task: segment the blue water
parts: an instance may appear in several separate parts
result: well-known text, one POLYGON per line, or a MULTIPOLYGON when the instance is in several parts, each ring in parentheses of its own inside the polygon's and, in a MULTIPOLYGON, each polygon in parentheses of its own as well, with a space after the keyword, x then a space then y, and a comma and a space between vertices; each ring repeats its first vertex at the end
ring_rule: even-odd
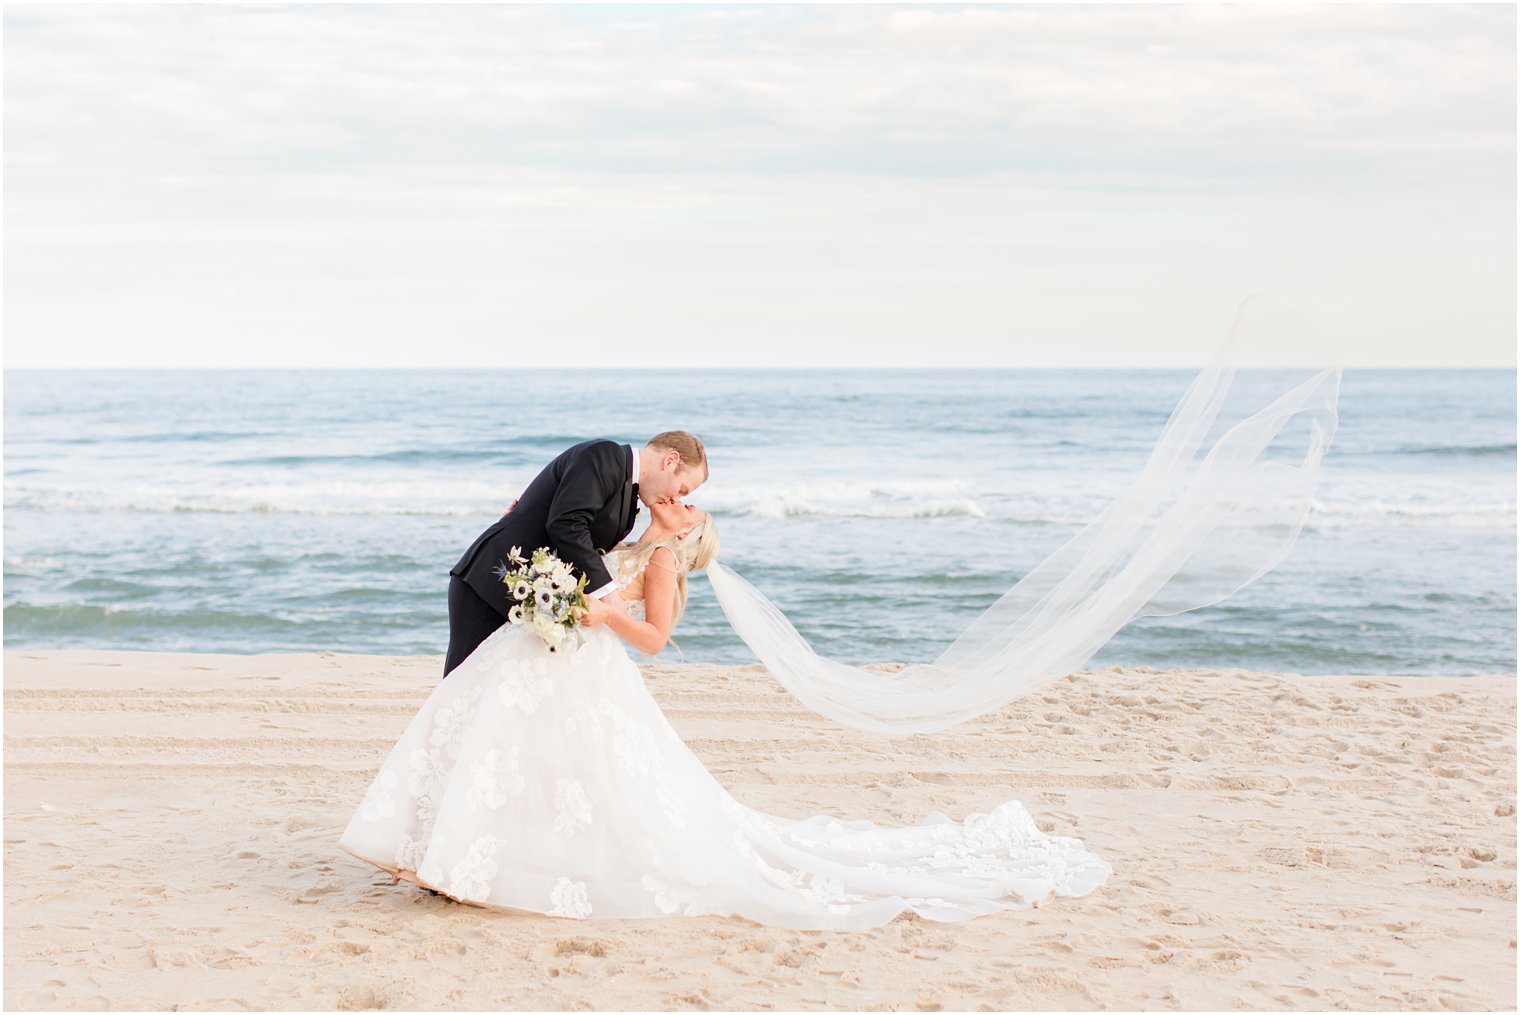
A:
MULTIPOLYGON (((996 371, 424 372, 415 371, 17 372, 5 373, 4 646, 246 652, 309 650, 395 654, 440 653, 445 645, 447 568, 540 467, 566 445, 593 435, 633 442, 678 426, 705 437, 713 478, 692 500, 718 518, 727 562, 773 598, 821 652, 851 662, 931 659, 957 630, 1102 508, 1139 466, 1194 372, 1181 370, 996 371)), ((1100 652, 1091 665, 1234 666, 1312 673, 1459 674, 1516 670, 1515 371, 1348 370, 1342 387, 1341 424, 1311 520, 1291 557, 1271 574, 1218 607, 1133 623, 1100 652)), ((750 661, 699 578, 671 660, 750 661)))

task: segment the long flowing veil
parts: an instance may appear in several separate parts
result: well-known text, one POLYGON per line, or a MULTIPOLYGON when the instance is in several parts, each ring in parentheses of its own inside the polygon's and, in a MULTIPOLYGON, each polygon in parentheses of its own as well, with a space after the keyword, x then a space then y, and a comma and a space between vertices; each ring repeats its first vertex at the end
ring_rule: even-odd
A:
POLYGON ((1116 632, 1137 617, 1175 614, 1217 603, 1260 577, 1282 560, 1297 540, 1313 502, 1321 462, 1336 429, 1341 367, 1309 324, 1269 298, 1257 294, 1242 303, 1229 336, 1174 409, 1143 469, 1113 502, 974 620, 936 660, 889 673, 846 665, 819 656, 773 603, 731 569, 714 561, 706 572, 732 627, 773 675, 806 706, 846 726, 889 734, 933 732, 986 713, 1066 675, 1092 657, 1116 632), (1249 370, 1264 352, 1307 365, 1296 369, 1249 370))

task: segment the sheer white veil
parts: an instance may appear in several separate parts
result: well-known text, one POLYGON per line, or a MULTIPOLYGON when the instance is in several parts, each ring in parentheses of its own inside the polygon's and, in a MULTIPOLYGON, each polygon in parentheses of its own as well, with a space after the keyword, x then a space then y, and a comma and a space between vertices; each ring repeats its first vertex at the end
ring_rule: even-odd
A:
POLYGON ((1256 580, 1279 563, 1294 545, 1311 508, 1322 460, 1336 429, 1341 366, 1310 325, 1271 299, 1257 294, 1242 303, 1229 336, 1174 409, 1143 469, 1114 501, 985 611, 934 661, 889 673, 841 664, 818 656, 777 607, 735 572, 715 560, 706 571, 729 622, 767 669, 804 705, 848 727, 896 735, 936 731, 992 711, 1077 669, 1133 618, 1176 614, 1216 603, 1256 580), (1266 355, 1307 366, 1266 371, 1249 369, 1266 355))

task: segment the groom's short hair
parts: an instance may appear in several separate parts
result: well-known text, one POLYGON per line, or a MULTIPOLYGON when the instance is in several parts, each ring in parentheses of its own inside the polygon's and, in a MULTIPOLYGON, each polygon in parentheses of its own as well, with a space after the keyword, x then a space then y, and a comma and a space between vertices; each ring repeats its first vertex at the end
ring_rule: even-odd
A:
POLYGON ((689 432, 679 430, 663 432, 650 439, 647 443, 649 447, 661 450, 674 450, 679 454, 683 468, 702 468, 705 482, 708 472, 704 446, 701 440, 689 432))

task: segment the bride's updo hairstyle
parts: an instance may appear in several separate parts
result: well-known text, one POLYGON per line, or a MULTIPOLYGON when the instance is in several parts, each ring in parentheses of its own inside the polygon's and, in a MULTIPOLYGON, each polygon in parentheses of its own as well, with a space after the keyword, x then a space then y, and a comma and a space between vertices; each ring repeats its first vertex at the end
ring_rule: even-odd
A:
POLYGON ((672 624, 678 624, 684 612, 688 593, 686 576, 689 571, 705 569, 717 556, 720 545, 717 529, 711 514, 707 514, 705 518, 686 531, 681 538, 673 537, 639 547, 628 559, 624 566, 643 567, 659 547, 664 546, 671 550, 676 560, 676 590, 672 624))
POLYGON ((705 569, 716 556, 719 548, 719 538, 713 518, 709 513, 704 519, 686 533, 683 538, 670 541, 677 558, 676 593, 672 624, 678 624, 684 612, 688 593, 686 576, 688 571, 705 569))

